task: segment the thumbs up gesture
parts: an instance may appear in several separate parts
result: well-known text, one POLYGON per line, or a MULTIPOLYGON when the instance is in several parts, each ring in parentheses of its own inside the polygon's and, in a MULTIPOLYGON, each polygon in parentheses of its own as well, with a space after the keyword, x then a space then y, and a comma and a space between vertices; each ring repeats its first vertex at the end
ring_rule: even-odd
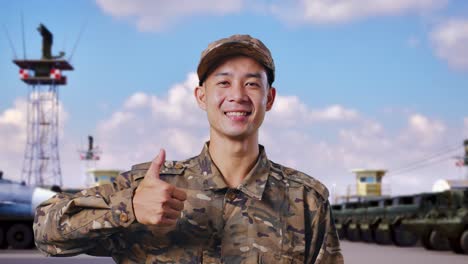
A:
POLYGON ((133 198, 133 205, 136 219, 139 223, 147 225, 170 226, 175 225, 184 207, 184 202, 187 198, 186 192, 164 181, 159 179, 159 172, 162 165, 165 161, 165 150, 161 149, 157 157, 152 162, 144 178, 137 188, 133 198))

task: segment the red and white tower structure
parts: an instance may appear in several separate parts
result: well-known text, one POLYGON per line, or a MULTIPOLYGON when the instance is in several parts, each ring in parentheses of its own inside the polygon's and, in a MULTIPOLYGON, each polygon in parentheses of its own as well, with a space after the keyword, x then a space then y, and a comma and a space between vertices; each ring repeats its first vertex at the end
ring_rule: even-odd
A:
POLYGON ((51 50, 53 39, 51 32, 45 26, 41 24, 38 29, 42 37, 42 58, 37 60, 12 60, 20 68, 19 72, 21 80, 28 85, 27 124, 27 139, 23 162, 22 175, 22 181, 29 185, 44 186, 51 186, 55 185, 62 186, 62 179, 59 150, 59 87, 66 84, 66 78, 61 72, 74 70, 72 66, 67 60, 61 59, 64 55, 62 51, 59 56, 51 56, 51 50))

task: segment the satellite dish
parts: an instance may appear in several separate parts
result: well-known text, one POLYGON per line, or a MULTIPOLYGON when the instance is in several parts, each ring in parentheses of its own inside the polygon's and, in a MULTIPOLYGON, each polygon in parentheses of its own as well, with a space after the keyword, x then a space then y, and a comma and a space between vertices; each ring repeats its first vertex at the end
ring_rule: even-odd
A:
POLYGON ((451 189, 450 185, 447 180, 442 179, 438 179, 433 185, 432 190, 434 192, 442 192, 451 189))

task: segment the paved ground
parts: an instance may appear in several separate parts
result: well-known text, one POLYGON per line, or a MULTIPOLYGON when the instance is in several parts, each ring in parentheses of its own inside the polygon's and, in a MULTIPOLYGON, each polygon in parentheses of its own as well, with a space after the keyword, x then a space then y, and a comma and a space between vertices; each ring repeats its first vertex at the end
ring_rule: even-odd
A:
MULTIPOLYGON (((438 252, 428 251, 420 247, 406 248, 400 248, 392 246, 381 246, 372 244, 358 243, 354 243, 346 241, 342 241, 342 247, 346 264, 408 264, 468 264, 468 255, 458 255, 448 251, 438 252)), ((107 264, 114 263, 112 259, 108 258, 97 258, 84 255, 68 258, 47 258, 42 255, 36 250, 0 250, 0 264, 24 264, 28 263, 41 264, 51 263, 76 264, 107 264)))
POLYGON ((440 264, 468 264, 468 255, 462 255, 456 254, 450 251, 428 251, 421 247, 401 248, 393 246, 384 246, 372 244, 343 241, 341 243, 345 259, 345 263, 354 264, 369 264, 373 263, 384 264, 440 264))
POLYGON ((42 255, 39 251, 35 250, 0 250, 0 264, 31 264, 29 263, 37 264, 47 264, 51 263, 56 264, 60 263, 65 264, 110 264, 115 263, 111 258, 103 257, 93 257, 86 255, 81 255, 73 257, 62 258, 46 257, 42 255))

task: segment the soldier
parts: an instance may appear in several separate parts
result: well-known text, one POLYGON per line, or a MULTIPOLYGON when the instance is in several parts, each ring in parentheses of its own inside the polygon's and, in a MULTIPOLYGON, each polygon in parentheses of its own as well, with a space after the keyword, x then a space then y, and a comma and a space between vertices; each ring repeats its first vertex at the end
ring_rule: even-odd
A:
POLYGON ((202 53, 198 68, 199 86, 195 88, 194 94, 200 108, 206 111, 210 127, 210 138, 199 155, 183 161, 165 161, 165 152, 162 148, 154 161, 135 165, 129 171, 121 174, 113 184, 94 187, 73 195, 61 193, 37 207, 34 229, 37 247, 48 255, 67 256, 83 253, 101 256, 112 256, 117 263, 344 263, 328 200, 328 192, 325 186, 310 176, 269 160, 264 147, 258 144, 258 133, 266 112, 272 108, 277 90, 272 86, 275 76, 275 66, 269 50, 261 41, 246 35, 234 35, 214 42, 202 53))

